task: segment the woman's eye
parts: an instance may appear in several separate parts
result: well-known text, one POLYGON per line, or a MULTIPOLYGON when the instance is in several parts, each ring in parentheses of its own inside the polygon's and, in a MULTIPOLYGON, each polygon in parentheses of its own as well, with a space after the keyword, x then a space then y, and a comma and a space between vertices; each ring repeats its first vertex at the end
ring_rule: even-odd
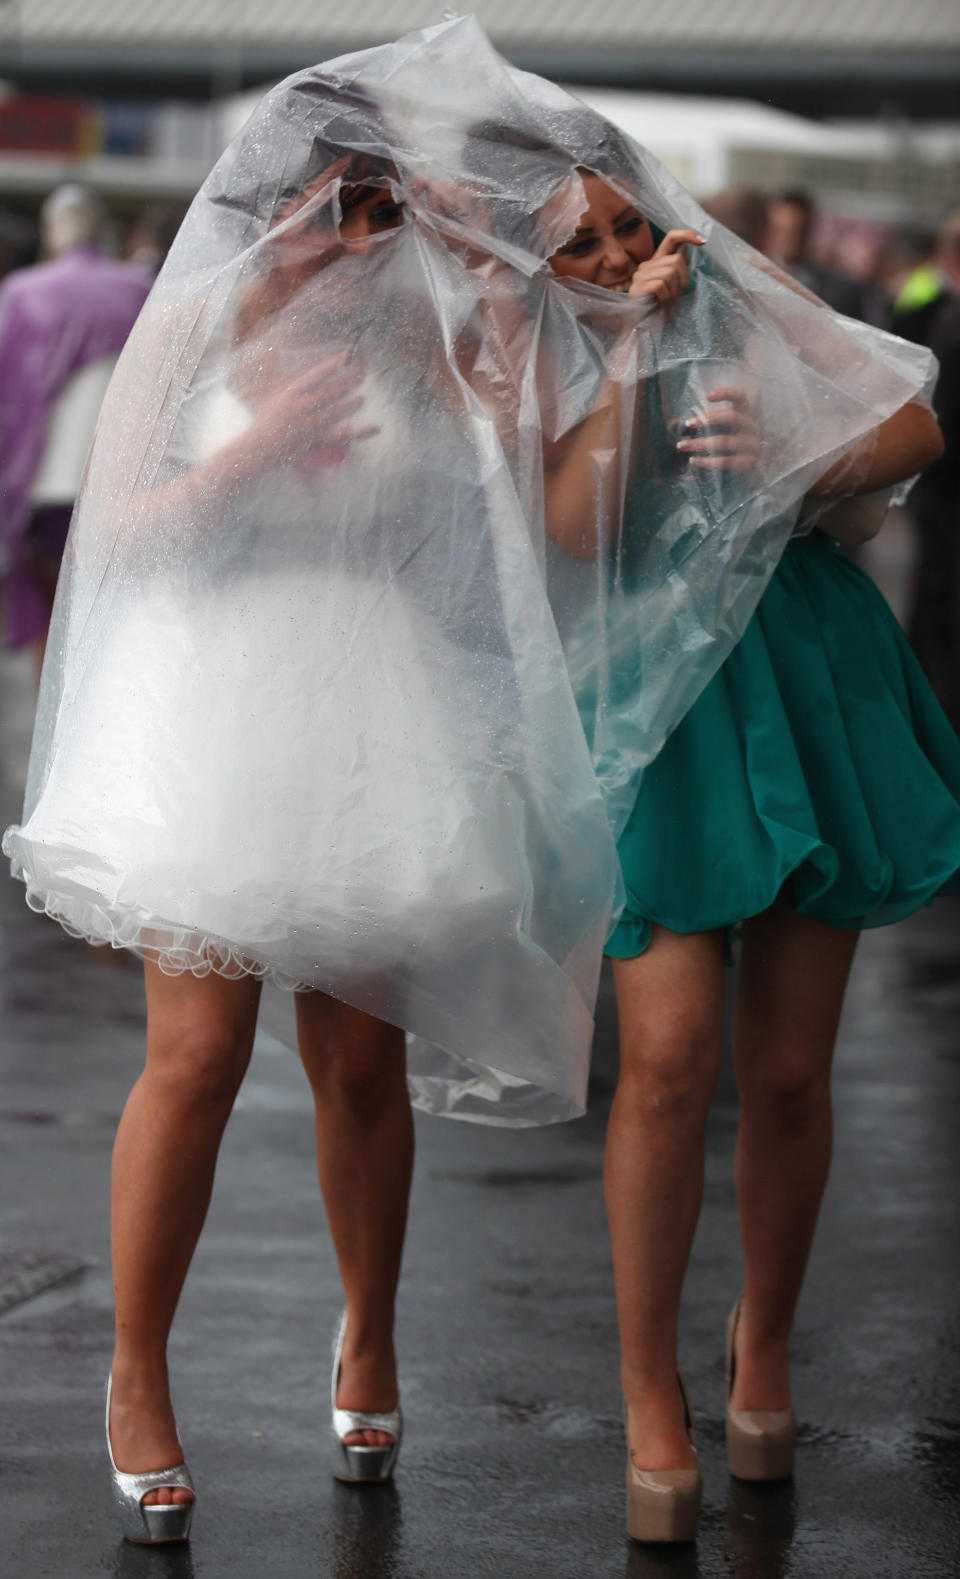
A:
POLYGON ((573 242, 561 249, 561 255, 573 257, 582 257, 588 255, 595 245, 594 238, 585 238, 579 241, 573 242))
POLYGON ((642 216, 638 215, 624 221, 619 227, 619 233, 628 235, 634 234, 641 229, 645 222, 642 216))
POLYGON ((370 212, 370 219, 372 223, 388 228, 396 227, 402 222, 403 214, 403 206, 390 202, 384 202, 374 206, 370 212))

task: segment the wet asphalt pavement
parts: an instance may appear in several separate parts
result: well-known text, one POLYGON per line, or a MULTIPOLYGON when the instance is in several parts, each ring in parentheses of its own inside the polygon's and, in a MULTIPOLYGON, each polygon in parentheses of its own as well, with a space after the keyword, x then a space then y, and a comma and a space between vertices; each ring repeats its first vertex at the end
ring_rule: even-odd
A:
MULTIPOLYGON (((138 1065, 145 1016, 136 962, 79 945, 24 908, 20 886, 0 877, 0 1350, 4 1403, 0 1424, 0 1569, 6 1579, 254 1579, 269 1571, 282 1579, 694 1579, 948 1579, 960 1571, 960 1307, 957 1270, 960 975, 960 904, 946 901, 909 922, 864 938, 841 1033, 836 1075, 837 1155, 795 1337, 795 1392, 801 1430, 795 1482, 752 1489, 730 1480, 724 1467, 722 1332, 740 1276, 731 1166, 736 1114, 732 1077, 724 1072, 711 1121, 706 1200, 687 1287, 681 1354, 696 1413, 706 1490, 698 1548, 628 1548, 622 1529, 622 1456, 611 1274, 600 1191, 604 1125, 616 1071, 616 1025, 608 982, 601 1002, 590 1117, 545 1131, 507 1132, 437 1120, 418 1121, 419 1152, 397 1332, 407 1435, 394 1487, 358 1491, 333 1484, 327 1468, 328 1339, 339 1305, 335 1266, 314 1184, 308 1088, 294 1056, 263 1036, 224 1145, 213 1206, 174 1329, 172 1362, 179 1421, 200 1496, 190 1548, 142 1549, 120 1542, 109 1507, 102 1433, 102 1393, 112 1341, 106 1217, 108 1162, 114 1126, 138 1065)), ((0 818, 15 818, 30 697, 27 666, 0 660, 0 818)))

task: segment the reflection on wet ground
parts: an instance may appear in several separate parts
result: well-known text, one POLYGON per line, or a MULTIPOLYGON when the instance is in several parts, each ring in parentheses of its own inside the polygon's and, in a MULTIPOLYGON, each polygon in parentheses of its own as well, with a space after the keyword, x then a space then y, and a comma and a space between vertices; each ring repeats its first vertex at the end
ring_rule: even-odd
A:
MULTIPOLYGON (((697 1548, 635 1547, 623 1537, 623 1449, 612 1285, 601 1189, 603 1127, 616 1076, 615 1022, 609 981, 604 980, 589 1117, 545 1132, 501 1132, 435 1121, 418 1124, 419 1157, 397 1332, 407 1433, 395 1487, 364 1490, 334 1485, 327 1462, 327 1345, 341 1297, 314 1183, 308 1088, 296 1060, 263 1035, 225 1142, 211 1215, 181 1307, 172 1346, 175 1404, 200 1499, 190 1548, 143 1549, 118 1542, 111 1516, 102 1443, 102 1393, 113 1334, 105 1221, 111 1133, 142 1056, 143 998, 140 971, 124 957, 84 948, 24 909, 20 887, 0 879, 0 1289, 11 1296, 0 1316, 3 1579, 61 1579, 65 1573, 140 1579, 546 1579, 948 1579, 960 1547, 960 1322, 953 1257, 960 1217, 956 1159, 960 1092, 960 904, 952 900, 862 940, 842 1029, 836 1070, 837 1154, 795 1339, 795 1393, 801 1422, 796 1483, 755 1488, 729 1479, 723 1443, 723 1324, 741 1275, 730 1161, 737 1115, 731 1074, 724 1070, 709 1131, 706 1198, 684 1305, 681 1354, 694 1408, 706 1490, 697 1548)), ((17 749, 0 757, 0 817, 14 815, 12 762, 23 743, 24 697, 9 708, 10 672, 0 659, 0 725, 17 749)))
POLYGON ((117 1544, 108 1572, 112 1579, 198 1579, 189 1543, 171 1543, 149 1548, 122 1541, 117 1544))
POLYGON ((753 1485, 730 1478, 727 1505, 727 1525, 725 1551, 732 1573, 739 1579, 785 1579, 791 1572, 790 1555, 797 1519, 795 1489, 793 1481, 760 1485, 753 1485))
POLYGON ((335 1490, 331 1549, 318 1572, 329 1572, 332 1579, 397 1579, 410 1572, 409 1566, 403 1563, 401 1550, 403 1531, 400 1493, 391 1485, 373 1488, 373 1495, 366 1489, 338 1485, 335 1490))
POLYGON ((625 1571, 626 1579, 703 1579, 705 1579, 705 1570, 701 1565, 696 1547, 686 1545, 673 1548, 668 1545, 640 1545, 633 1543, 628 1547, 625 1571))

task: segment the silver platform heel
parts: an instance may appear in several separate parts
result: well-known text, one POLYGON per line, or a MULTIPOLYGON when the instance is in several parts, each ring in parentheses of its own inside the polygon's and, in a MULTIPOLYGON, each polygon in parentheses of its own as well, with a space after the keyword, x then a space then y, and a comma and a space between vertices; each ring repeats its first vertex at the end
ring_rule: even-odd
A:
POLYGON ((380 1413, 343 1409, 336 1406, 341 1367, 341 1360, 347 1317, 345 1310, 339 1319, 334 1333, 331 1384, 331 1409, 333 1440, 334 1478, 341 1482, 360 1483, 386 1482, 392 1476, 400 1450, 403 1426, 402 1412, 399 1405, 395 1411, 380 1413), (391 1434, 394 1442, 387 1446, 349 1445, 344 1442, 344 1437, 355 1431, 378 1431, 391 1434))
POLYGON ((110 1463, 113 1497, 124 1537, 134 1544, 154 1544, 187 1540, 195 1502, 160 1505, 143 1505, 142 1499, 150 1491, 166 1487, 194 1490, 192 1479, 185 1462, 165 1470, 130 1473, 119 1471, 114 1460, 110 1434, 110 1420, 112 1385, 112 1375, 107 1382, 105 1428, 107 1449, 110 1463))

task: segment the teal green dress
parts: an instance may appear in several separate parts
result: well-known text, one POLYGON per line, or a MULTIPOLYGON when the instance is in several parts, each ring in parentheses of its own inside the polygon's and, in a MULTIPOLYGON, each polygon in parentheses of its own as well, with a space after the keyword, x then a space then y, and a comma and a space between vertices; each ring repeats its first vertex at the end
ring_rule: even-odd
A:
POLYGON ((943 892, 960 891, 960 742, 946 719, 885 600, 865 573, 824 534, 816 532, 789 545, 741 641, 688 713, 644 776, 631 817, 618 843, 628 903, 605 951, 616 958, 634 957, 648 947, 653 922, 683 934, 725 927, 766 910, 785 886, 797 912, 841 929, 859 929, 897 921, 943 892))

